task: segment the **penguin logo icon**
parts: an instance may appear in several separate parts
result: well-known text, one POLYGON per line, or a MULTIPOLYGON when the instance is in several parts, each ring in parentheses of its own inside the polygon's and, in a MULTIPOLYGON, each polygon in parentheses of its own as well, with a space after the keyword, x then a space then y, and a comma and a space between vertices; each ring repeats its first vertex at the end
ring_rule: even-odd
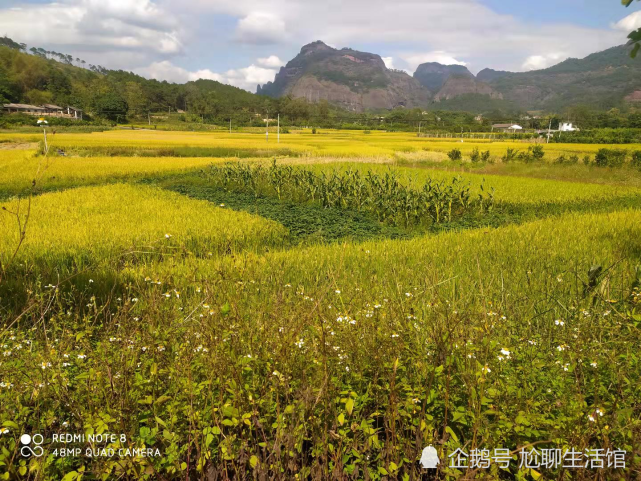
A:
POLYGON ((429 445, 423 449, 420 461, 420 463, 424 469, 435 469, 439 463, 439 458, 436 450, 433 446, 429 445))
POLYGON ((28 434, 23 434, 20 439, 20 440, 23 445, 20 450, 20 452, 23 457, 27 457, 31 456, 40 457, 44 454, 44 449, 39 445, 43 444, 44 440, 43 436, 40 434, 35 434, 33 437, 28 434), (33 448, 31 447, 32 441, 34 446, 33 448))

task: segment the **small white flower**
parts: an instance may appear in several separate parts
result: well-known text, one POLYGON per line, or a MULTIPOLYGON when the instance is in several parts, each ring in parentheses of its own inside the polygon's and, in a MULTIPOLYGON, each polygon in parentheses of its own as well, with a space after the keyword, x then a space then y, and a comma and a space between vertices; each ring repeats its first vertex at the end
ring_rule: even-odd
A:
POLYGON ((90 283, 94 283, 94 280, 93 279, 89 279, 88 283, 89 282, 90 283))
POLYGON ((491 371, 492 370, 488 367, 487 363, 482 369, 483 372, 486 373, 490 373, 491 371))
POLYGON ((337 289, 336 291, 335 289, 335 293, 337 294, 341 294, 341 291, 337 289))
POLYGON ((412 298, 412 294, 408 292, 405 293, 406 297, 410 298, 411 296, 412 298))
POLYGON ((560 319, 556 319, 558 320, 555 320, 555 325, 559 326, 563 326, 564 325, 564 321, 560 319))
POLYGON ((590 363, 591 366, 595 368, 597 367, 597 362, 594 361, 590 363))
POLYGON ((296 346, 300 348, 302 348, 304 344, 304 340, 302 338, 294 344, 296 345, 296 346))
POLYGON ((588 417, 589 421, 594 422, 596 421, 594 417, 592 415, 588 415, 588 417))
POLYGON ((391 337, 393 338, 397 338, 400 336, 397 334, 392 334, 391 337))
POLYGON ((51 367, 51 363, 49 362, 42 362, 41 365, 41 369, 44 370, 49 367, 51 367))
POLYGON ((167 233, 166 235, 165 233, 165 238, 168 239, 172 237, 172 235, 167 233))
POLYGON ((80 354, 76 357, 79 359, 86 359, 87 356, 83 354, 80 354))

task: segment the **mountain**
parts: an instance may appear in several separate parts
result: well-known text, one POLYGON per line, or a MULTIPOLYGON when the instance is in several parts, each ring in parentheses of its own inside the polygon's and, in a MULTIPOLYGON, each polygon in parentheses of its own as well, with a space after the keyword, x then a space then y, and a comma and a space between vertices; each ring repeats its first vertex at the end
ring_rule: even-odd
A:
POLYGON ((438 92, 434 99, 437 103, 443 100, 449 100, 462 95, 471 94, 483 95, 487 96, 491 99, 503 99, 503 95, 493 89, 488 84, 478 81, 473 77, 453 75, 448 78, 443 86, 438 92))
POLYGON ((487 80, 492 88, 503 95, 503 98, 526 110, 543 109, 553 111, 559 111, 572 105, 583 104, 600 109, 607 109, 621 104, 625 98, 632 99, 639 95, 634 93, 641 90, 641 61, 633 59, 629 55, 631 47, 622 45, 589 55, 582 59, 568 59, 547 69, 518 73, 498 72, 485 70, 481 78, 487 80))
POLYGON ((348 48, 338 49, 332 48, 319 40, 302 47, 300 53, 279 70, 274 81, 258 87, 257 94, 275 97, 288 95, 314 102, 322 100, 349 110, 359 112, 375 109, 391 109, 401 106, 410 108, 426 106, 430 100, 430 91, 405 72, 388 69, 379 55, 353 50, 348 48))
POLYGON ((479 81, 487 83, 495 80, 505 76, 511 74, 511 72, 505 71, 499 71, 489 68, 485 68, 477 73, 476 78, 479 81))
POLYGON ((438 92, 443 86, 450 76, 454 75, 456 76, 474 78, 471 72, 464 65, 445 65, 434 62, 419 64, 413 76, 422 85, 432 92, 438 92))

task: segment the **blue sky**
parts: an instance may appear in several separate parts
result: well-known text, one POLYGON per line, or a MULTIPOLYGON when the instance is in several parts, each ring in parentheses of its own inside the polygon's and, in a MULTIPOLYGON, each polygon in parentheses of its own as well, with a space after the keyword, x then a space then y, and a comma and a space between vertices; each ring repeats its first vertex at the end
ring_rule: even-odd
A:
POLYGON ((211 78, 254 91, 256 84, 272 80, 279 67, 298 53, 302 45, 318 39, 338 48, 348 47, 380 54, 389 66, 413 72, 418 64, 427 61, 465 64, 473 73, 485 67, 518 71, 544 68, 570 57, 580 57, 624 42, 629 30, 641 27, 641 1, 626 9, 616 0, 543 0, 533 1, 474 0, 329 0, 318 2, 302 0, 116 0, 3 0, 0 9, 0 32, 27 44, 66 53, 106 67, 132 70, 145 76, 179 82, 202 78, 211 78))

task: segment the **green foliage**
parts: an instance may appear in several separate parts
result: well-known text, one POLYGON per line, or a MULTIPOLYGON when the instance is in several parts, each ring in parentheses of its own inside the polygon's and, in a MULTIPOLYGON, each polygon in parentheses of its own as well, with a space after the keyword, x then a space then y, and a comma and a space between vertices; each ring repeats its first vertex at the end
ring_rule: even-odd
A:
POLYGON ((600 167, 613 167, 617 168, 623 166, 624 163, 627 156, 627 151, 620 149, 612 149, 605 148, 599 149, 595 157, 595 164, 600 167))
POLYGON ((470 155, 470 159, 473 163, 477 163, 481 161, 481 155, 479 149, 476 147, 475 147, 470 155))
POLYGON ((641 169, 641 151, 637 150, 638 151, 634 151, 631 155, 631 166, 641 169))
POLYGON ((455 149, 450 150, 447 154, 451 161, 458 161, 462 159, 462 154, 460 150, 460 149, 455 148, 455 149))
POLYGON ((222 167, 214 165, 206 174, 212 183, 233 191, 249 192, 256 196, 274 196, 280 200, 291 199, 301 202, 319 203, 323 208, 348 209, 373 213, 379 221, 405 226, 449 223, 467 214, 477 213, 484 214, 492 210, 494 199, 493 191, 480 193, 476 199, 472 197, 469 186, 456 176, 450 183, 442 181, 438 182, 428 178, 427 183, 417 187, 405 185, 394 171, 379 175, 370 171, 364 176, 357 170, 325 172, 316 173, 310 170, 277 165, 275 161, 270 168, 240 164, 227 165, 222 167))
POLYGON ((506 152, 501 159, 505 163, 513 161, 517 159, 518 155, 518 150, 510 147, 508 147, 506 151, 506 152))

